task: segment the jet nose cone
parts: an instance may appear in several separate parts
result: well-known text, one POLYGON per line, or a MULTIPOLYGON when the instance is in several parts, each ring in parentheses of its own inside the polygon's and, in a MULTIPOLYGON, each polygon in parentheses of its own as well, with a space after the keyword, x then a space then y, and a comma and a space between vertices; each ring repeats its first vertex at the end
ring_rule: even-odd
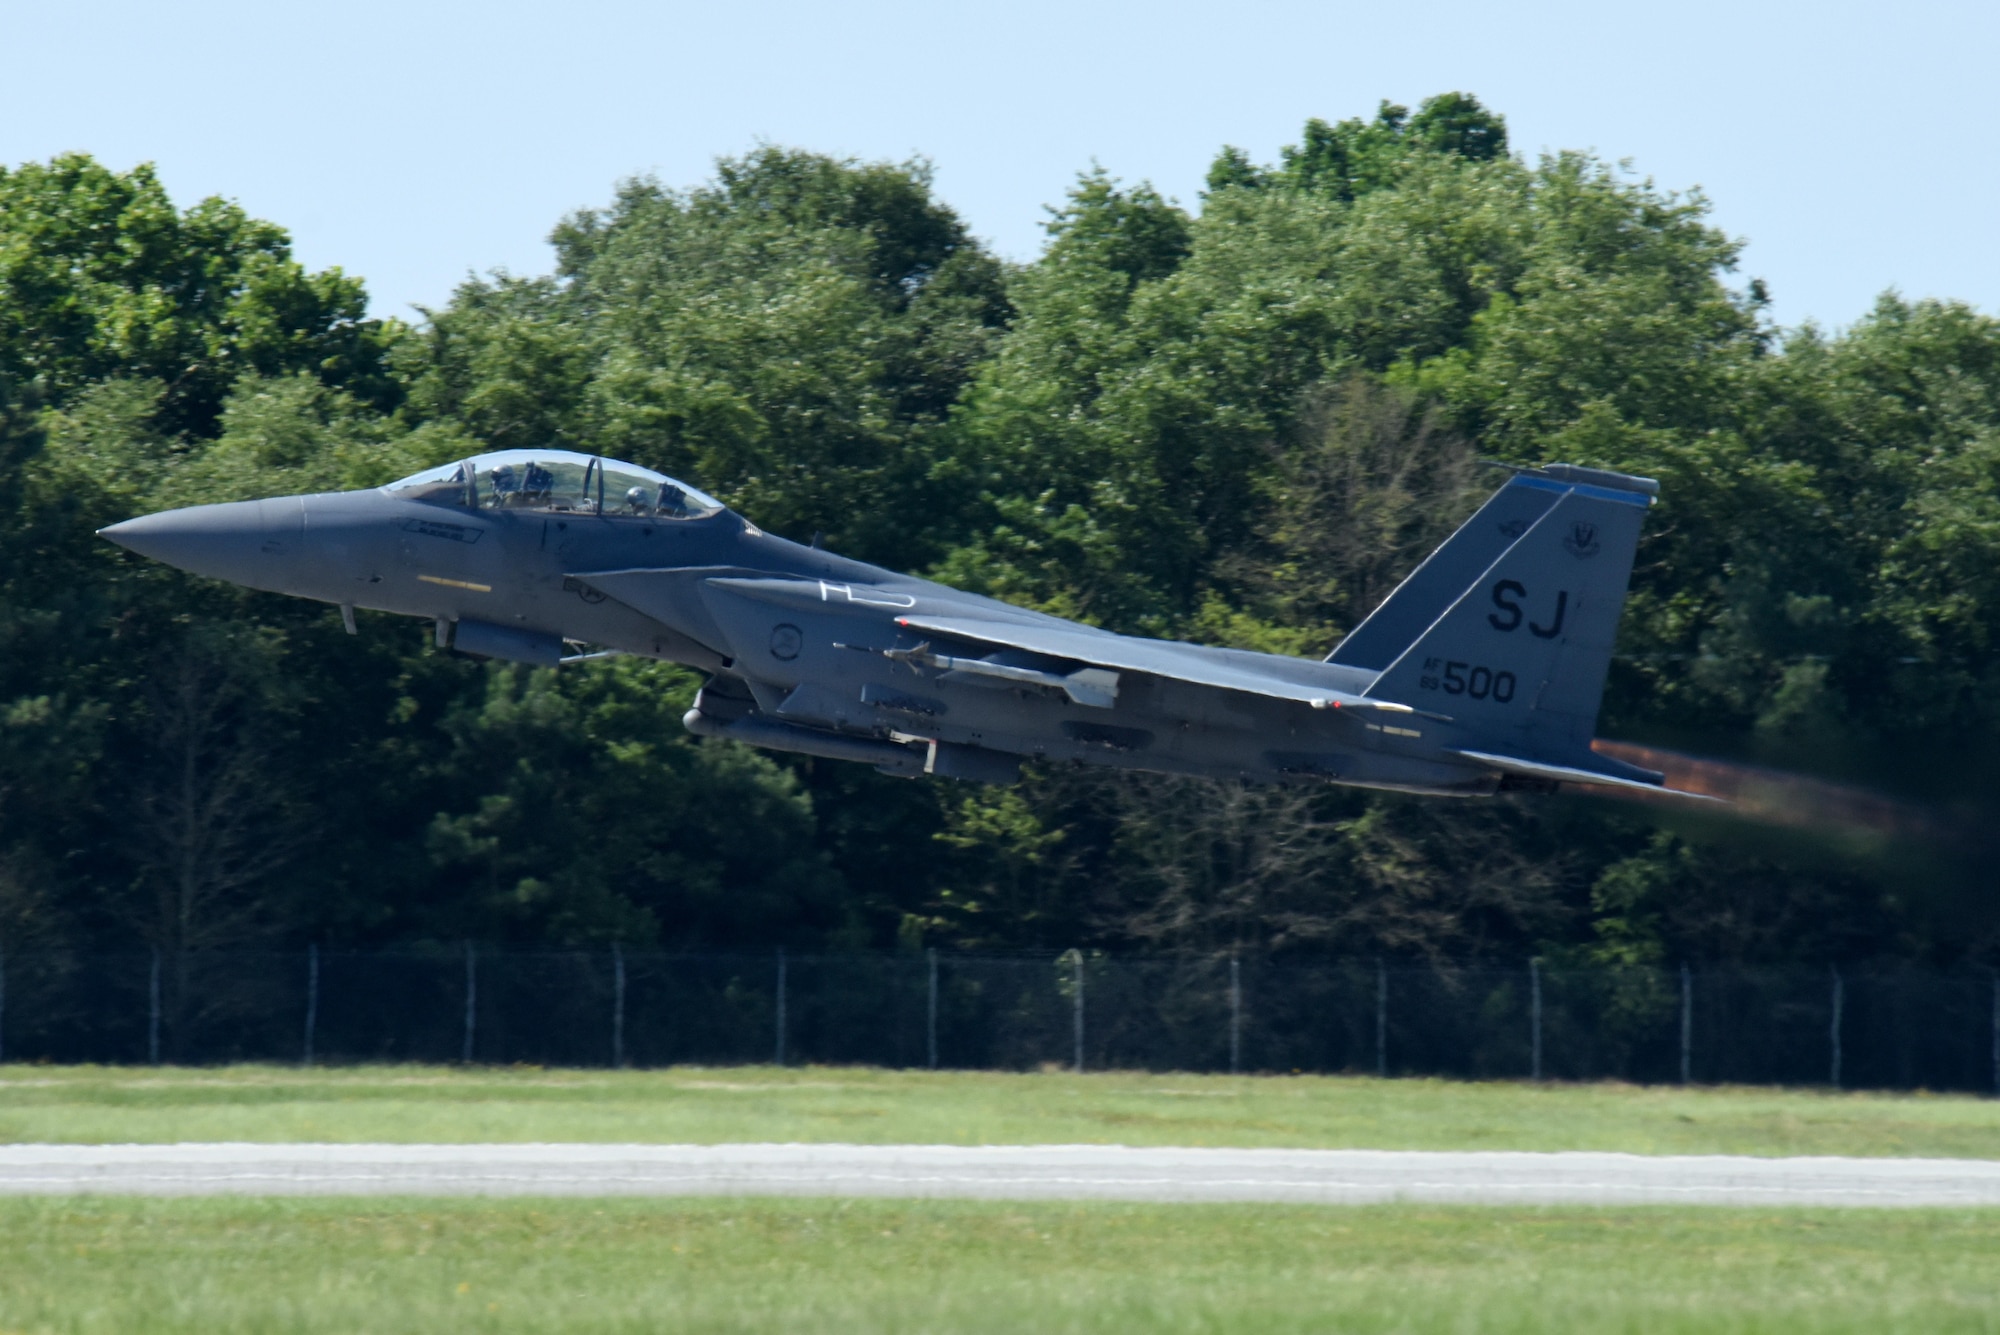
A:
POLYGON ((149 538, 156 538, 170 526, 162 522, 176 512, 164 512, 156 514, 138 517, 107 526, 96 531, 98 535, 138 554, 159 559, 149 538))
POLYGON ((260 589, 282 589, 294 560, 301 528, 301 507, 296 497, 278 501, 251 501, 192 507, 142 516, 100 529, 98 534, 133 552, 186 571, 260 589))

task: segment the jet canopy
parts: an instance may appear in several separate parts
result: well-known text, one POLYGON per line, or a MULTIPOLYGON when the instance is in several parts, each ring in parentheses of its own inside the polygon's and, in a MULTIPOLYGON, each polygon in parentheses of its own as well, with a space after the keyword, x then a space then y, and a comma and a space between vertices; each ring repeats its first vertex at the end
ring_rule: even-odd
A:
POLYGON ((674 520, 702 518, 722 510, 721 503, 695 488, 638 465, 566 451, 521 449, 493 452, 427 470, 388 485, 384 490, 406 498, 483 509, 554 511, 609 516, 636 516, 674 520))

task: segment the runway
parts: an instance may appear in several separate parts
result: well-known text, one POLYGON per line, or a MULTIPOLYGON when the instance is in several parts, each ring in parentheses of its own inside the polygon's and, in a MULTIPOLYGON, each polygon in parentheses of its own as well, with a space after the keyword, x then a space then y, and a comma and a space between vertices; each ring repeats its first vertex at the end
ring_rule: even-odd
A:
POLYGON ((0 1194, 267 1195, 826 1196, 1174 1202, 1572 1204, 1693 1204, 1747 1206, 2000 1206, 2000 1161, 1829 1157, 1649 1156, 1608 1153, 1559 1153, 1143 1148, 1086 1145, 965 1147, 932 1145, 742 1144, 704 1146, 619 1144, 232 1144, 0 1146, 0 1194))

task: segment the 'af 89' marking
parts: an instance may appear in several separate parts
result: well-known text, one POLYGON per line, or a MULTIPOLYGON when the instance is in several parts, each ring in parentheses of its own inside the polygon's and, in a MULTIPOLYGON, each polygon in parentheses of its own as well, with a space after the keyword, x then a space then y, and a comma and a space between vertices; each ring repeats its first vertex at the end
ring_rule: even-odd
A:
POLYGON ((1490 698, 1498 703, 1510 703, 1515 695, 1517 684, 1515 674, 1505 670, 1496 671, 1482 665, 1432 658, 1425 661, 1425 671, 1418 682, 1421 689, 1440 690, 1449 695, 1464 695, 1480 700, 1490 698))

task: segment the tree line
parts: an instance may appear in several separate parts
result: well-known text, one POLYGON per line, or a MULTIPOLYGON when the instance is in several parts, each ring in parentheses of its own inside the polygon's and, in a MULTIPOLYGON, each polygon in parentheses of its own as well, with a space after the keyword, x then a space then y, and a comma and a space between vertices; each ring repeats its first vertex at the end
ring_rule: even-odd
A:
POLYGON ((1092 169, 1050 213, 1044 253, 1024 265, 996 258, 934 192, 928 167, 760 146, 687 189, 639 178, 554 226, 552 273, 474 277, 417 322, 369 318, 358 278, 300 266, 282 229, 217 198, 177 208, 148 167, 117 173, 81 154, 0 170, 0 722, 0 949, 389 944, 467 938, 502 945, 1082 948, 1610 960, 2000 962, 1990 828, 2000 737, 2000 324, 1964 304, 1885 296, 1849 329, 1780 328, 1706 206, 1582 152, 1525 159, 1477 99, 1456 93, 1335 125, 1313 120, 1273 164, 1224 147, 1191 207, 1092 169), (1599 734, 1831 776, 1892 793, 1927 813, 1923 838, 1843 824, 1785 830, 1582 797, 1464 802, 1038 769, 1012 790, 923 783, 686 736, 691 672, 627 658, 549 672, 472 662, 431 648, 426 626, 366 612, 350 638, 332 610, 198 580, 118 551, 93 530, 165 506, 374 484, 483 450, 523 445, 595 451, 688 478, 775 532, 1121 631, 1320 656, 1499 480, 1481 461, 1573 461, 1659 477, 1599 734))

